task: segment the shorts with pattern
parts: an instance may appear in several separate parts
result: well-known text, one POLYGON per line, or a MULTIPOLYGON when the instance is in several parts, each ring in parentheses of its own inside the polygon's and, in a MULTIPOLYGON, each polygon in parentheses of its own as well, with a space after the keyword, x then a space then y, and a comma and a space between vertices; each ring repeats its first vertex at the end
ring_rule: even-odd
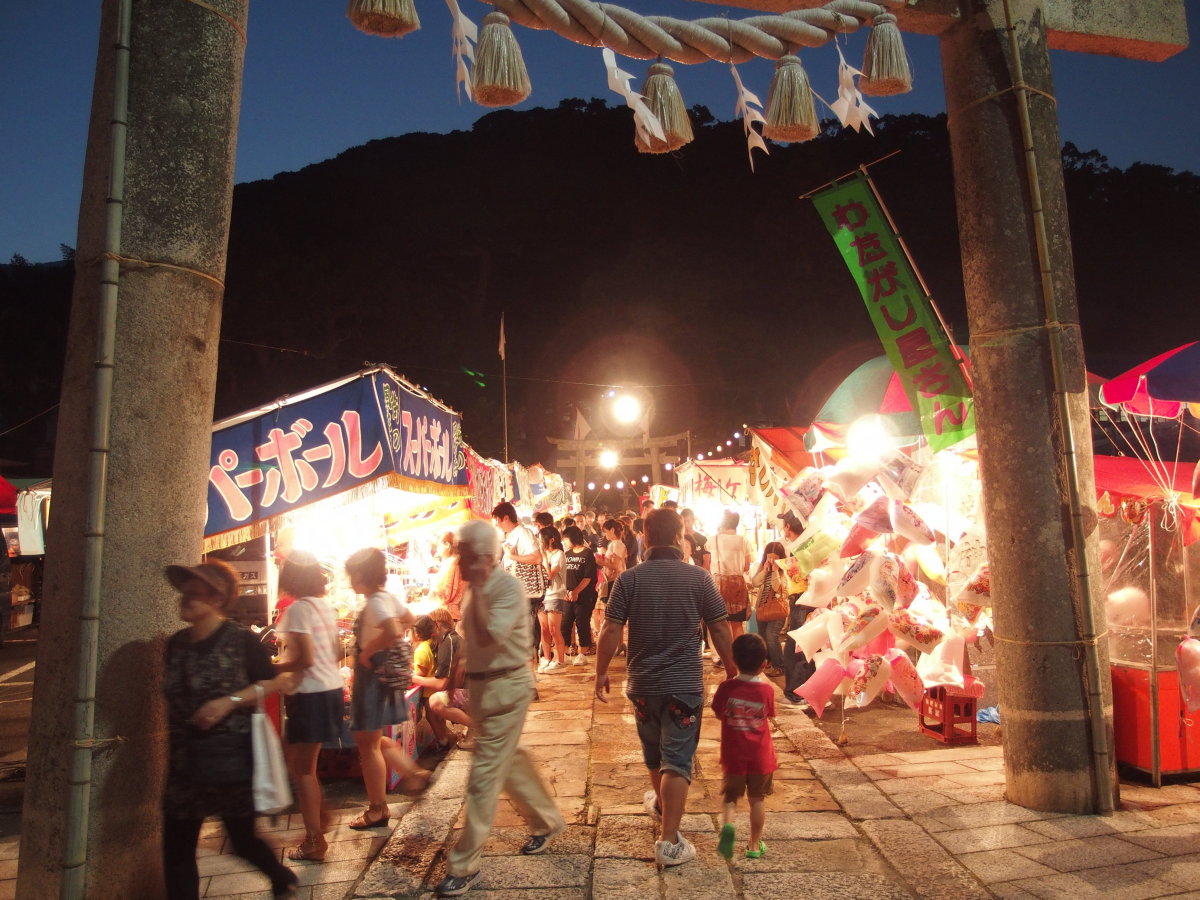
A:
POLYGON ((694 756, 700 736, 700 723, 703 710, 703 695, 682 693, 663 695, 627 695, 634 708, 638 736, 641 742, 644 762, 648 769, 673 772, 691 782, 694 756))

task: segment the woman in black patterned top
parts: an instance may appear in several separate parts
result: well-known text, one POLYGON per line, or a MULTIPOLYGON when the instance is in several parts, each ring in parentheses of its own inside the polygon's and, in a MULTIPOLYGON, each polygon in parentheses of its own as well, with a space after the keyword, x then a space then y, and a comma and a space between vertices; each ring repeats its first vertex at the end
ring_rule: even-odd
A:
POLYGON ((172 635, 167 644, 165 686, 168 710, 170 751, 168 773, 163 802, 163 853, 167 895, 170 900, 193 900, 198 897, 199 879, 195 853, 201 825, 207 816, 220 816, 236 853, 259 868, 269 879, 276 899, 296 896, 297 875, 281 863, 278 854, 255 835, 251 781, 253 770, 249 717, 257 701, 256 684, 266 695, 277 691, 284 676, 277 677, 268 652, 252 632, 226 619, 223 613, 238 591, 238 576, 226 563, 212 561, 196 566, 168 566, 165 576, 180 593, 180 618, 190 626, 172 635))

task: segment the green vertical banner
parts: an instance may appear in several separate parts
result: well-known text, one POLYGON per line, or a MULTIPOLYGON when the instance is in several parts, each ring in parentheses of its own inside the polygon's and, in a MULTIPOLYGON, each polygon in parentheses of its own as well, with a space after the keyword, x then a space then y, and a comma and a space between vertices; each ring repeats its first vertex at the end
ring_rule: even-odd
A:
POLYGON ((859 288, 888 357, 897 372, 914 411, 919 415, 923 431, 933 451, 947 448, 975 433, 973 403, 967 381, 926 295, 867 180, 861 175, 813 195, 814 203, 859 288))

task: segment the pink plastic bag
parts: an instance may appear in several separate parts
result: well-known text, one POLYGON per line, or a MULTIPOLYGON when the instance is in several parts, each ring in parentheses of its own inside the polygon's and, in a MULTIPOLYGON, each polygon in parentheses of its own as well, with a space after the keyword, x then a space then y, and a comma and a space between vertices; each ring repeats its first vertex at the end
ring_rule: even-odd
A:
POLYGON ((813 675, 795 690, 796 692, 809 701, 818 718, 822 717, 826 704, 839 685, 847 675, 847 671, 835 658, 826 658, 817 668, 813 675))

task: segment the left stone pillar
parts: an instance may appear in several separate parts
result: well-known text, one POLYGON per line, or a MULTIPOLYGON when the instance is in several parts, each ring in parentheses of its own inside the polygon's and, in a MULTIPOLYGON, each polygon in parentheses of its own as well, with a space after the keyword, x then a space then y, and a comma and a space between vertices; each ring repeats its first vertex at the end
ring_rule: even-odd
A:
MULTIPOLYGON (((67 895, 81 897, 162 898, 159 801, 166 758, 165 716, 161 687, 163 637, 182 625, 162 568, 169 563, 198 561, 201 547, 248 0, 208 0, 204 3, 131 0, 127 121, 115 345, 112 350, 112 405, 102 543, 93 762, 88 794, 86 874, 67 895)), ((76 273, 54 467, 54 494, 29 746, 17 896, 47 898, 63 896, 70 762, 75 743, 76 684, 81 665, 80 612, 84 590, 89 474, 101 280, 110 193, 119 0, 104 0, 76 253, 76 273)))

